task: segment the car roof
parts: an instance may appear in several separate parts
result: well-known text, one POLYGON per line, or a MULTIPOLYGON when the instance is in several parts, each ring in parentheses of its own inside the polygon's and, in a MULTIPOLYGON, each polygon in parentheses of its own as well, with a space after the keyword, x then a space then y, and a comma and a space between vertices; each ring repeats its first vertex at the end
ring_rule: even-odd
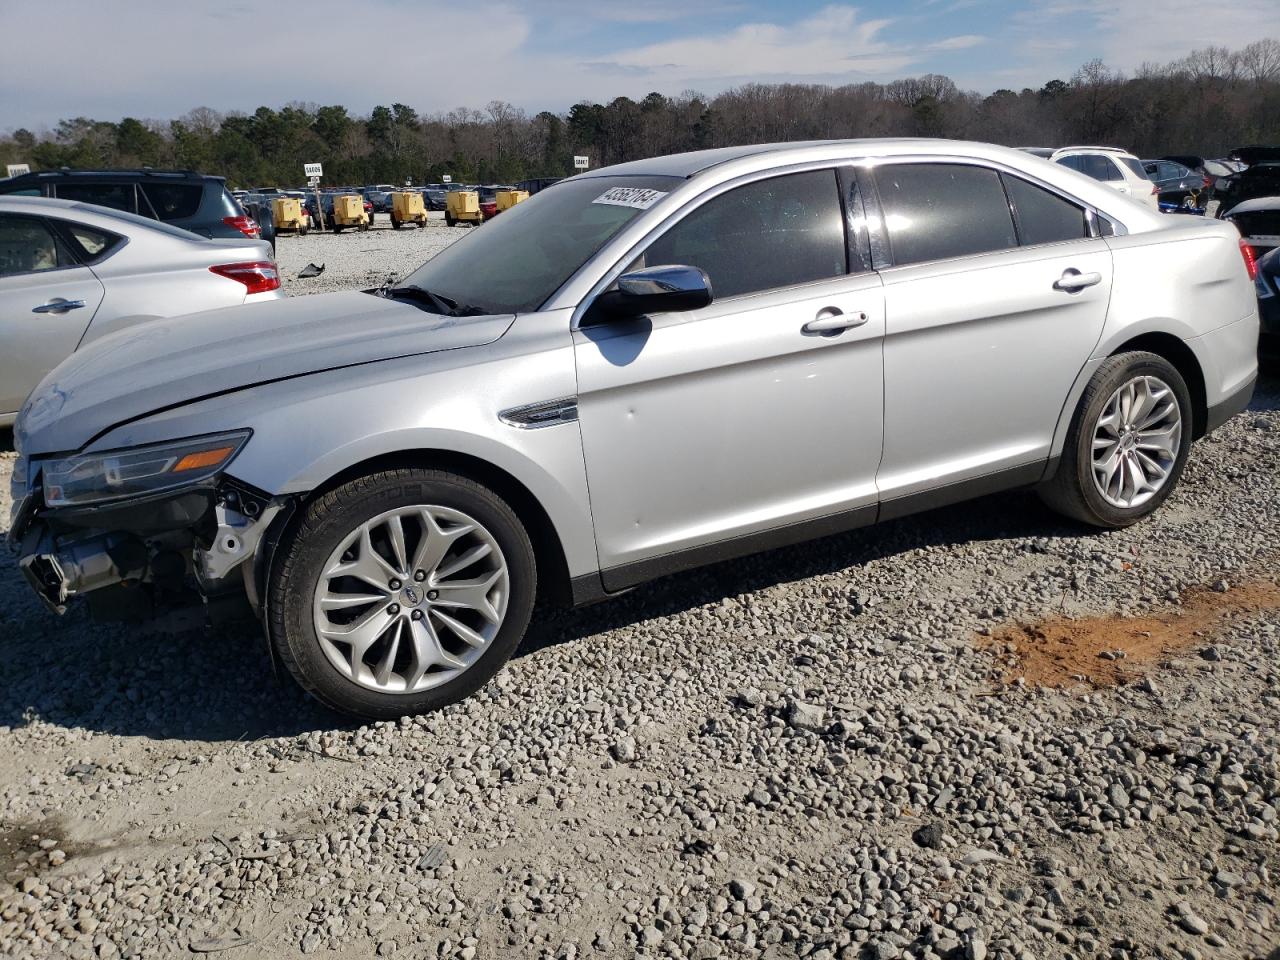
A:
POLYGON ((72 214, 87 223, 107 229, 123 230, 126 226, 156 231, 177 239, 202 243, 205 239, 192 232, 156 220, 108 207, 72 200, 43 197, 0 195, 0 212, 17 213, 35 216, 56 216, 59 211, 68 215, 72 214))
POLYGON ((5 180, 6 185, 41 182, 53 180, 135 177, 174 180, 216 180, 224 183, 226 177, 204 174, 191 170, 136 168, 119 168, 81 169, 64 168, 55 170, 34 171, 5 180))
POLYGON ((1123 148, 1108 146, 1084 145, 1061 147, 1054 152, 1051 159, 1071 154, 1082 153, 1117 155, 1129 157, 1134 156, 1129 151, 1123 148))

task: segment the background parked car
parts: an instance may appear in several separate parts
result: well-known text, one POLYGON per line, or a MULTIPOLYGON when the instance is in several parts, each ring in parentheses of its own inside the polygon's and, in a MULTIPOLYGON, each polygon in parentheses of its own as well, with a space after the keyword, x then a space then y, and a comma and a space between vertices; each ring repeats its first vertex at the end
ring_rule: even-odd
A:
POLYGON ((527 192, 532 196, 541 190, 561 181, 563 177, 543 177, 541 178, 532 178, 520 181, 515 186, 516 189, 523 190, 527 192))
POLYGON ((446 208, 447 202, 448 186, 443 184, 429 185, 421 190, 427 210, 442 211, 446 208))
POLYGON ((1056 150, 1049 159, 1086 175, 1157 210, 1159 206, 1156 186, 1148 177, 1140 160, 1121 148, 1093 146, 1074 146, 1056 150))
POLYGON ((1244 240, 1252 250, 1255 257, 1259 257, 1280 246, 1280 195, 1260 197, 1239 202, 1230 208, 1221 218, 1236 225, 1244 240))
POLYGON ((1258 295, 1262 340, 1263 346, 1270 352, 1280 350, 1280 245, 1258 258, 1255 282, 1258 295))
POLYGON ((187 231, 130 214, 68 200, 22 197, 0 197, 0 384, 0 425, 12 423, 25 397, 48 372, 80 346, 123 327, 151 319, 284 296, 269 244, 258 239, 204 240, 187 231))
POLYGON ((271 246, 274 255, 276 235, 272 202, 276 194, 249 193, 241 204, 246 214, 258 224, 260 238, 268 242, 271 246))
POLYGON ((1142 165, 1147 177, 1155 184, 1159 201, 1163 204, 1168 204, 1181 208, 1199 208, 1203 206, 1202 194, 1206 185, 1206 178, 1181 163, 1170 160, 1143 160, 1142 165))
POLYGON ((260 236, 260 225, 249 216, 226 187, 224 178, 186 171, 139 169, 112 170, 63 170, 35 172, 0 182, 0 195, 46 196, 95 204, 158 220, 208 238, 255 239, 260 236))
POLYGON ((1246 201, 1270 197, 1280 197, 1280 162, 1267 162, 1253 165, 1221 181, 1218 186, 1218 194, 1220 201, 1218 216, 1223 217, 1237 205, 1246 201))

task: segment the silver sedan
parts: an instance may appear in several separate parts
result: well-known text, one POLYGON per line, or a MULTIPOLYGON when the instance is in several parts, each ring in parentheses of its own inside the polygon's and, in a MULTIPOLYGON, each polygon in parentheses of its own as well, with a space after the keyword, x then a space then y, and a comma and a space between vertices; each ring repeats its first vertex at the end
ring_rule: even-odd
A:
POLYGON ((1238 233, 1222 222, 1163 216, 1074 171, 1021 152, 975 143, 880 140, 749 146, 657 158, 577 175, 536 194, 388 288, 259 304, 125 332, 90 346, 53 372, 33 394, 18 420, 12 534, 22 542, 20 568, 55 611, 81 593, 105 613, 166 602, 192 589, 218 610, 237 599, 258 616, 280 661, 323 703, 369 718, 436 708, 470 694, 496 673, 523 637, 538 595, 586 604, 697 565, 998 491, 1036 486, 1050 507, 1079 522, 1112 529, 1140 521, 1172 494, 1194 442, 1247 405, 1256 379, 1257 301, 1238 233))
POLYGON ((81 346, 118 329, 141 321, 284 296, 269 245, 260 241, 208 240, 158 222, 98 206, 48 198, 0 197, 0 396, 0 426, 12 423, 23 400, 46 373, 81 346))

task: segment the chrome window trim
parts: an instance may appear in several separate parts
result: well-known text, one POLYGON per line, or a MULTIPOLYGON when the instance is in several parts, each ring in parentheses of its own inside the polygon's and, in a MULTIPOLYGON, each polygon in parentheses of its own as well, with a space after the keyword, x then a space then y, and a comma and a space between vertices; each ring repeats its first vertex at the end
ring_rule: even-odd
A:
MULTIPOLYGON (((832 172, 836 190, 835 199, 841 211, 840 218, 847 248, 849 241, 849 228, 841 203, 838 170, 852 165, 851 159, 829 159, 804 161, 747 173, 712 185, 658 221, 630 246, 592 285, 588 293, 574 308, 571 320, 571 330, 577 330, 591 303, 621 275, 629 265, 655 241, 707 202, 731 190, 748 184, 791 174, 825 170, 832 172)), ((822 278, 782 287, 776 287, 715 299, 714 303, 733 303, 783 290, 800 289, 817 284, 842 280, 871 271, 860 271, 856 274, 848 272, 848 257, 846 252, 846 272, 839 276, 822 278)), ((598 256, 588 261, 579 273, 597 264, 598 256)), ((577 273, 561 289, 573 282, 577 273)), ((560 291, 550 299, 555 300, 560 291)))

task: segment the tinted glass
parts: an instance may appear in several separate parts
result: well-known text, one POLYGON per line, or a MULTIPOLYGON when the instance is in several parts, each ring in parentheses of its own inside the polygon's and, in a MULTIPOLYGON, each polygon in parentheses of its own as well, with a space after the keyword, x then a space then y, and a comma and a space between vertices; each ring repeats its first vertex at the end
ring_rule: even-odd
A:
POLYGON ((495 313, 519 312, 537 309, 614 235, 652 203, 684 182, 682 178, 650 176, 573 177, 510 209, 439 253, 404 280, 401 285, 421 287, 459 303, 495 313), (660 194, 656 199, 644 191, 660 194))
POLYGON ((1111 181, 1122 180, 1123 176, 1118 168, 1109 158, 1099 155, 1081 155, 1076 159, 1080 162, 1077 169, 1096 180, 1103 181, 1111 181))
POLYGON ((1059 164, 1074 170, 1082 172, 1082 166, 1080 162, 1081 157, 1075 156, 1066 156, 1060 158, 1055 161, 1059 164))
POLYGON ((107 207, 131 213, 137 213, 133 184, 57 183, 56 194, 58 198, 78 201, 107 207))
POLYGON ((681 264, 701 267, 710 277, 714 296, 718 299, 845 275, 846 267, 845 235, 835 171, 814 171, 771 178, 733 189, 701 205, 648 247, 644 257, 646 266, 681 264))
POLYGON ((163 221, 169 221, 189 218, 195 215, 199 208, 204 186, 197 184, 156 183, 143 183, 141 188, 158 218, 163 221))
POLYGON ((1119 161, 1139 178, 1146 179, 1147 175, 1141 164, 1137 159, 1129 157, 1117 157, 1119 161))
POLYGON ((904 164, 881 167, 876 170, 876 177, 895 264, 906 264, 965 256, 1015 247, 1017 242, 1008 202, 998 174, 994 170, 957 164, 904 164))
POLYGON ((74 262, 60 246, 52 232, 40 220, 0 215, 0 276, 10 276, 51 270, 74 262))
POLYGON ((1089 234, 1083 209, 1057 195, 1017 177, 1004 175, 1005 187, 1016 211, 1022 245, 1050 243, 1084 238, 1089 234))

